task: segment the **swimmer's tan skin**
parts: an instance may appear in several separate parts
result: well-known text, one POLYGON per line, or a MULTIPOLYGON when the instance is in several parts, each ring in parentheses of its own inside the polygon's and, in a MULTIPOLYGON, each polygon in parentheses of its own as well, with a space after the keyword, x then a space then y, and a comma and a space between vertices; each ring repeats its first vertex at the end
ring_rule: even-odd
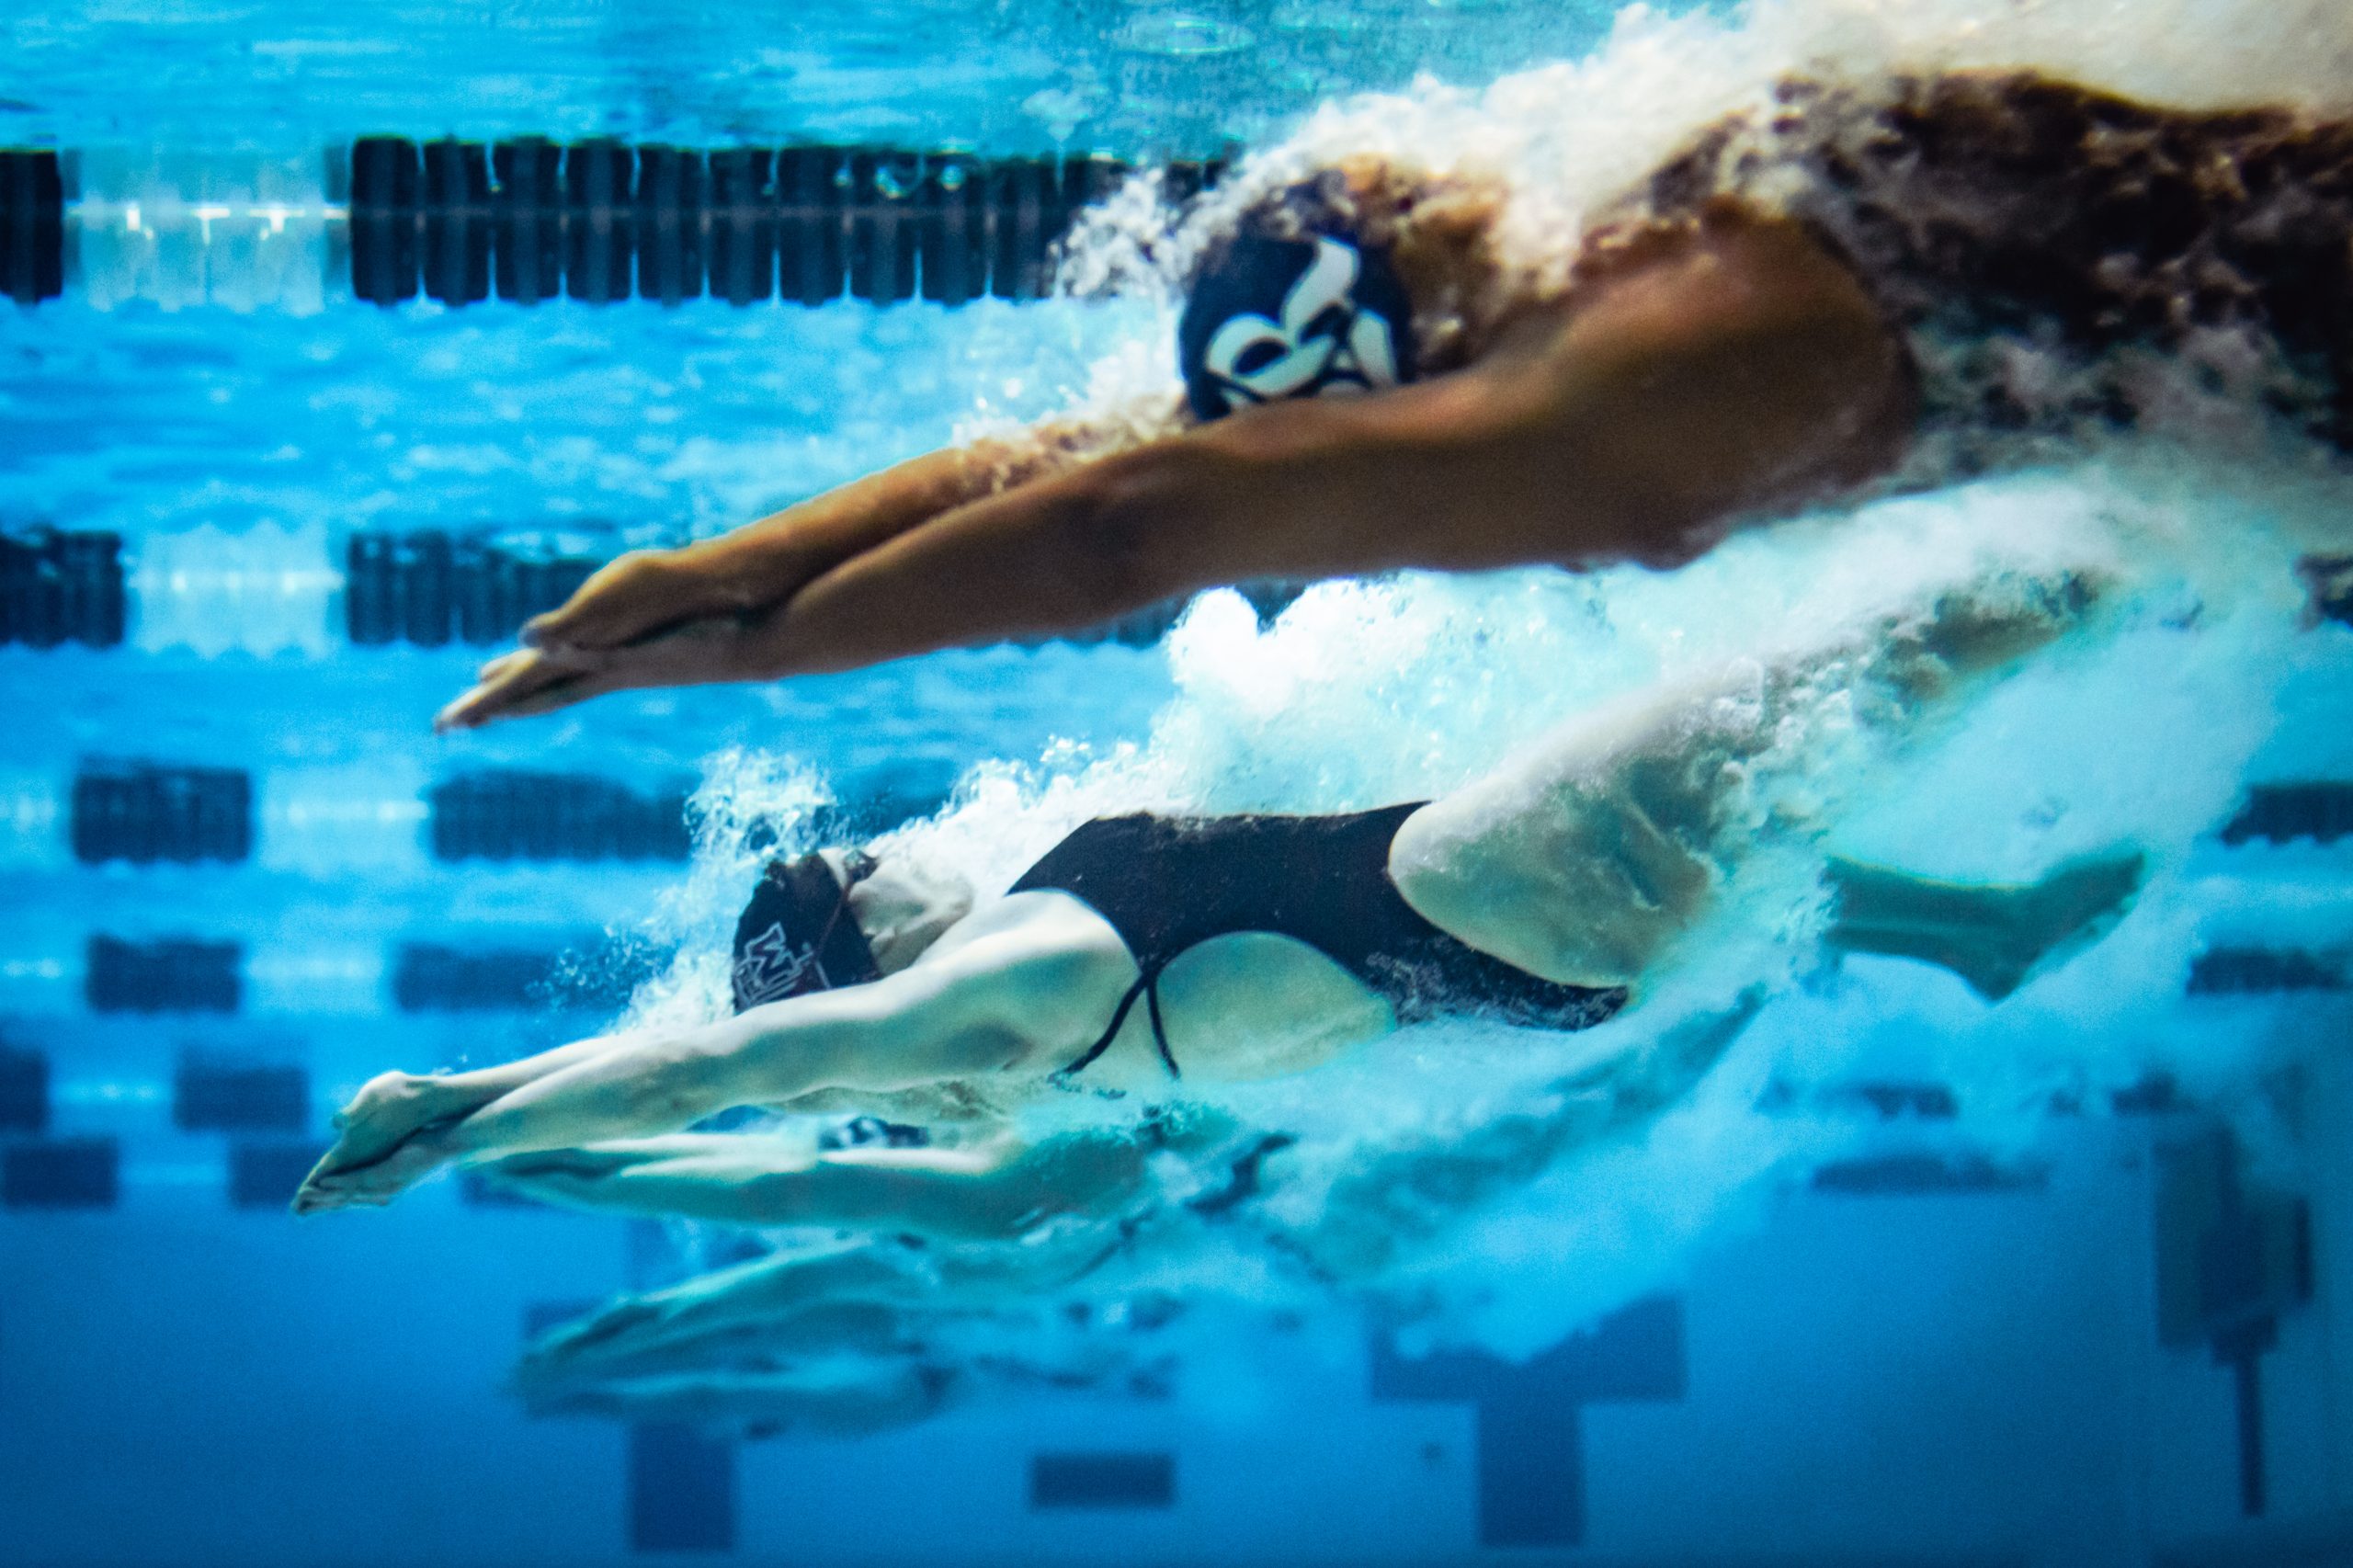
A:
POLYGON ((921 457, 708 543, 617 561, 526 634, 535 645, 495 661, 438 722, 452 729, 550 710, 608 691, 841 670, 929 650, 1083 628, 1187 591, 1256 578, 1349 575, 1400 568, 1474 569, 1535 562, 1679 564, 1701 553, 1740 520, 1840 492, 1884 472, 1902 452, 1915 415, 1905 353, 1850 271, 1796 226, 1723 205, 1692 229, 1655 240, 1598 269, 1564 301, 1506 323, 1474 366, 1368 398, 1274 403, 1090 462, 1056 461, 1054 435, 1002 494, 1006 450, 971 448, 921 457))

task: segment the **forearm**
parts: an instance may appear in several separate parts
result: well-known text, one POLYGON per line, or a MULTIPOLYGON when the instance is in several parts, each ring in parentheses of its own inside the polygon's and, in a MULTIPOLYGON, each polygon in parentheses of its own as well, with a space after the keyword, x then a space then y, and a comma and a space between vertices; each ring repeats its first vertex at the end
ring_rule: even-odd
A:
MULTIPOLYGON (((765 674, 792 674, 847 668, 940 648, 1046 636, 1101 623, 1186 593, 1258 578, 1349 575, 1420 563, 1482 478, 1463 453, 1409 431, 1373 452, 1356 436, 1337 432, 1323 450, 1266 452, 1213 429, 1134 449, 949 513, 826 574, 805 588, 771 627, 758 656, 765 674)), ((1273 411, 1282 421, 1324 424, 1313 404, 1273 411)))
POLYGON ((1170 424, 1164 412, 1139 408, 1112 411, 1100 416, 1051 421, 1028 429, 983 437, 918 456, 676 552, 678 563, 738 586, 746 607, 775 602, 779 580, 789 592, 822 571, 886 544, 909 529, 952 509, 1052 477, 1133 444, 1145 434, 1170 424))

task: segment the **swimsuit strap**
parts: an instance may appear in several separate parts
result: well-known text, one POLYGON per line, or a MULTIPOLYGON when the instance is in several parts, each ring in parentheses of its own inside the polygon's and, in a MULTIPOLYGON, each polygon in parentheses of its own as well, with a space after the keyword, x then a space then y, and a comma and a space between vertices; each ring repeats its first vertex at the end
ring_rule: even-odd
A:
POLYGON ((1158 966, 1147 969, 1122 996, 1106 1029, 1082 1054, 1050 1076, 1055 1082, 1063 1083, 1087 1068, 1106 1051, 1120 1031, 1138 997, 1144 998, 1158 1052, 1172 1078, 1182 1077, 1167 1040, 1157 991, 1158 966))
POLYGON ((1157 988, 1159 971, 1155 969, 1147 981, 1145 993, 1148 1014, 1158 1052, 1172 1079, 1181 1079, 1181 1074, 1174 1058, 1165 1028, 1157 988))

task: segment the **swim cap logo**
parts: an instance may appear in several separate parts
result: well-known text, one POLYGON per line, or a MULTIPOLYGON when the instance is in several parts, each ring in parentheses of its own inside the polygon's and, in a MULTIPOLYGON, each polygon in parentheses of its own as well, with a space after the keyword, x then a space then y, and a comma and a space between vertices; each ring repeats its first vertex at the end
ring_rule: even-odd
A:
POLYGON ((780 922, 749 941, 733 960, 732 977, 736 1010, 740 1011, 794 994, 802 977, 818 965, 813 947, 796 947, 790 942, 780 922))
POLYGON ((1227 321, 1212 336, 1205 358, 1208 369, 1230 396, 1254 403, 1294 395, 1317 395, 1335 389, 1367 391, 1398 384, 1390 324, 1379 313, 1359 306, 1351 296, 1360 266, 1355 248, 1328 238, 1318 238, 1314 261, 1285 296, 1279 323, 1259 314, 1244 314, 1227 321), (1256 369, 1241 368, 1263 347, 1278 350, 1274 358, 1255 355, 1256 369))
POLYGON ((1193 409, 1202 419, 1212 419, 1239 407, 1293 397, 1355 395, 1395 386, 1412 376, 1407 303, 1383 257, 1327 235, 1295 242, 1245 234, 1235 241, 1219 267, 1198 283, 1179 329, 1179 356, 1193 409))

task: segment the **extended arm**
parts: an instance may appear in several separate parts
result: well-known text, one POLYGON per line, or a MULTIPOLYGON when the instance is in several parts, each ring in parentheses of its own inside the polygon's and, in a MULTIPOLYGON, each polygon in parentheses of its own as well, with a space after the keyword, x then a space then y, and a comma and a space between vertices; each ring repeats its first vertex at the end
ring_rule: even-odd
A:
POLYGON ((580 1045, 480 1075, 404 1081, 419 1092, 357 1101, 345 1117, 344 1142, 319 1165, 296 1201, 300 1210, 385 1202, 442 1165, 674 1131, 735 1105, 778 1105, 821 1089, 893 1091, 979 1075, 1023 1064, 1042 1073, 1089 1041, 1136 975, 1134 960, 1109 925, 1073 898, 1040 892, 1014 896, 967 920, 914 966, 870 983, 783 999, 705 1026, 639 1032, 580 1045))
POLYGON ((450 730, 560 707, 600 691, 733 678, 723 670, 735 644, 815 578, 936 517, 995 494, 1064 472, 1097 453, 1132 444, 1177 422, 1174 407, 1149 401, 1092 420, 1055 420, 1014 436, 982 440, 915 458, 708 540, 669 550, 632 551, 595 573, 563 606, 534 619, 523 629, 523 647, 484 665, 475 686, 441 711, 436 726, 450 730))
POLYGON ((1679 562, 1699 552, 1741 516, 1803 500, 1870 477, 1892 461, 1911 422, 1911 386, 1902 351, 1851 275, 1792 226, 1728 222, 1555 313, 1526 320, 1472 369, 1361 399, 1270 404, 972 505, 910 531, 814 580, 745 651, 754 675, 844 668, 932 648, 1093 624, 1178 593, 1263 576, 1316 577, 1415 568, 1472 570, 1523 563, 1679 562))

